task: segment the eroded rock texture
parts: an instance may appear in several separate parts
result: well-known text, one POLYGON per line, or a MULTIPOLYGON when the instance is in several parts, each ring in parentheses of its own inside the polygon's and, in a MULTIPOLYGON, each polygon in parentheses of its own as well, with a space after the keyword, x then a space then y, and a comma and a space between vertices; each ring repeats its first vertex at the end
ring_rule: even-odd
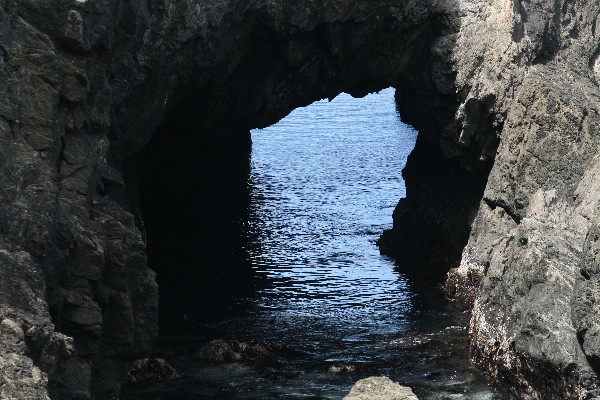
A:
POLYGON ((402 386, 399 384, 386 377, 370 377, 358 381, 352 388, 350 393, 343 400, 418 400, 417 396, 412 391, 409 387, 402 386))
POLYGON ((587 397, 595 394, 600 353, 598 315, 598 192, 599 74, 597 24, 600 5, 584 0, 418 0, 235 1, 219 0, 0 0, 0 377, 2 398, 116 399, 126 362, 147 352, 156 333, 158 294, 153 271, 147 267, 145 230, 139 207, 138 181, 158 170, 168 174, 178 149, 203 149, 214 143, 237 148, 248 147, 248 129, 271 124, 296 107, 344 91, 357 95, 395 85, 402 117, 422 132, 404 173, 408 196, 395 210, 395 227, 380 242, 387 252, 444 269, 457 262, 465 245, 460 269, 488 272, 475 305, 471 329, 473 358, 516 394, 539 398, 587 397))
POLYGON ((599 43, 596 30, 600 5, 594 2, 567 1, 553 2, 519 2, 493 4, 467 10, 458 42, 464 56, 459 62, 457 84, 472 82, 470 91, 478 96, 495 96, 494 108, 504 117, 501 141, 473 229, 462 259, 462 267, 486 271, 486 277, 474 307, 471 325, 472 353, 474 361, 485 367, 498 382, 506 384, 515 397, 541 398, 590 398, 598 395, 595 355, 597 351, 595 335, 598 316, 594 285, 597 281, 594 242, 598 211, 597 147, 600 127, 598 77, 594 67, 599 43), (484 38, 475 43, 473 37, 484 38))
POLYGON ((110 88, 107 83, 107 65, 118 52, 109 49, 117 44, 114 35, 120 34, 116 12, 103 3, 78 1, 72 4, 34 1, 13 2, 1 1, 0 6, 0 177, 1 184, 0 239, 0 314, 4 335, 15 331, 15 342, 2 340, 0 359, 1 398, 92 398, 92 392, 101 398, 107 393, 114 393, 124 373, 120 359, 148 350, 156 328, 157 288, 152 271, 146 267, 145 246, 132 214, 120 203, 106 196, 113 188, 123 187, 123 180, 114 166, 109 166, 110 88))

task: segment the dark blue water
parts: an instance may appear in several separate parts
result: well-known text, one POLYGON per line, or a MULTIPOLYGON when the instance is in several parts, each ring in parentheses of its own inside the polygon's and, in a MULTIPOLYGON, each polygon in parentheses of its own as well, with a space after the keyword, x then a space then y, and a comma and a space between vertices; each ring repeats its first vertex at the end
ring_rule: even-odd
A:
MULTIPOLYGON (((401 122, 395 106, 393 88, 360 99, 342 93, 331 102, 324 100, 294 111, 274 126, 253 131, 250 171, 247 179, 248 201, 242 214, 231 214, 239 220, 240 249, 232 249, 230 259, 212 258, 225 273, 221 275, 211 275, 208 286, 195 292, 197 297, 209 292, 211 298, 181 311, 181 306, 173 307, 169 314, 185 313, 181 318, 195 320, 184 336, 175 329, 164 329, 159 346, 185 375, 181 380, 139 388, 131 394, 140 398, 183 399, 341 399, 356 380, 366 376, 385 375, 410 386, 424 399, 492 399, 497 398, 467 362, 466 315, 447 306, 435 286, 405 276, 401 271, 411 269, 380 255, 375 242, 384 229, 390 228, 393 209, 405 192, 401 171, 415 142, 417 132, 401 122), (192 356, 195 350, 212 338, 259 342, 293 349, 294 356, 283 356, 274 363, 244 363, 222 364, 196 360, 192 356), (252 277, 231 287, 231 281, 241 268, 252 277), (209 302, 210 318, 196 311, 209 302)), ((211 249, 203 248, 202 254, 190 255, 182 262, 194 265, 196 257, 206 258, 211 249)), ((207 280, 196 276, 189 279, 207 280)))

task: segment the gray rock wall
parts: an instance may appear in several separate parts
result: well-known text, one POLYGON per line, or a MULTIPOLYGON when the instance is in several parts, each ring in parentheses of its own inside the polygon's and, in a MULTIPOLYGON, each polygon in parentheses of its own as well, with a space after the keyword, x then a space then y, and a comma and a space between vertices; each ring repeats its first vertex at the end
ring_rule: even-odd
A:
POLYGON ((91 398, 94 391, 100 399, 105 391, 115 392, 122 373, 121 359, 148 350, 156 329, 157 289, 152 271, 147 269, 144 242, 131 214, 121 205, 101 195, 110 188, 124 185, 117 170, 109 165, 110 89, 106 82, 107 67, 118 51, 110 47, 127 44, 114 38, 119 33, 117 4, 79 1, 75 2, 1 1, 0 6, 0 196, 0 314, 3 338, 0 353, 1 398, 91 398))
POLYGON ((384 245, 395 254, 403 242, 423 254, 434 254, 441 269, 450 267, 466 242, 459 270, 486 274, 473 314, 471 329, 473 358, 499 382, 508 385, 516 397, 549 398, 583 397, 595 394, 600 353, 596 310, 600 269, 597 265, 598 213, 598 113, 600 66, 596 28, 600 5, 585 0, 491 1, 466 0, 390 1, 328 0, 323 2, 270 0, 244 2, 191 0, 0 0, 0 289, 0 398, 116 399, 125 361, 147 352, 157 329, 158 290, 146 260, 143 219, 139 212, 137 155, 160 127, 177 127, 173 143, 219 142, 247 145, 249 128, 271 124, 296 107, 344 91, 359 95, 391 85, 398 87, 398 103, 404 119, 421 130, 419 150, 411 158, 405 173, 408 197, 395 212, 395 226, 384 245))
POLYGON ((473 311, 470 331, 473 360, 487 369, 492 377, 509 388, 513 396, 533 398, 587 398, 598 395, 594 360, 595 348, 594 319, 594 265, 593 234, 598 207, 596 164, 599 128, 597 76, 594 67, 598 46, 596 27, 600 7, 597 3, 579 1, 495 2, 467 10, 459 40, 457 85, 469 85, 469 97, 495 96, 494 109, 504 117, 501 140, 469 241, 463 253, 461 268, 485 271, 486 275, 473 311))

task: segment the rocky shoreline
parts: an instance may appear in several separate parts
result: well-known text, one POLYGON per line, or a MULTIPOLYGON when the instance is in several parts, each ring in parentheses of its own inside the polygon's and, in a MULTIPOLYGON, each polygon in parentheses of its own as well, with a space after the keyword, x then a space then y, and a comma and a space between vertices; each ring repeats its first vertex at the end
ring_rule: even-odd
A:
MULTIPOLYGON (((250 128, 269 125, 296 107, 344 91, 357 96, 389 86, 397 87, 397 102, 403 119, 420 130, 417 146, 403 172, 408 192, 394 212, 394 229, 383 236, 379 245, 386 252, 444 272, 458 266, 452 276, 473 279, 472 270, 485 274, 479 287, 466 296, 473 306, 470 335, 473 361, 517 398, 592 398, 599 395, 599 227, 600 68, 597 27, 600 3, 579 1, 428 0, 408 2, 344 0, 311 1, 259 0, 244 2, 189 0, 149 0, 73 1, 0 0, 0 283, 0 398, 115 399, 127 374, 125 364, 148 353, 157 330, 158 294, 154 271, 148 268, 145 231, 138 185, 166 153, 218 144, 225 149, 248 149, 250 128)), ((463 291, 457 279, 454 291, 463 291)))

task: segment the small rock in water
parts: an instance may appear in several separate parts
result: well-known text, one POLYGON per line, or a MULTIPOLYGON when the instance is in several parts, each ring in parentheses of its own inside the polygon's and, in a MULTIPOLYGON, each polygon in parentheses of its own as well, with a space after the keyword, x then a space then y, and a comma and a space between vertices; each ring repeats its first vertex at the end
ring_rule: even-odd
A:
POLYGON ((261 360, 268 360, 276 358, 276 351, 269 346, 253 342, 244 342, 232 340, 213 340, 200 349, 197 355, 198 358, 222 362, 243 362, 261 360))
POLYGON ((358 381, 352 388, 349 394, 343 400, 419 400, 409 387, 402 386, 387 377, 370 377, 358 381))
POLYGON ((160 382, 175 379, 181 378, 181 374, 167 361, 163 358, 159 357, 148 357, 136 360, 129 367, 127 375, 127 381, 130 383, 136 384, 160 382))
POLYGON ((329 366, 328 371, 329 372, 334 374, 349 373, 355 372, 357 369, 356 365, 355 365, 348 363, 337 362, 329 366))

